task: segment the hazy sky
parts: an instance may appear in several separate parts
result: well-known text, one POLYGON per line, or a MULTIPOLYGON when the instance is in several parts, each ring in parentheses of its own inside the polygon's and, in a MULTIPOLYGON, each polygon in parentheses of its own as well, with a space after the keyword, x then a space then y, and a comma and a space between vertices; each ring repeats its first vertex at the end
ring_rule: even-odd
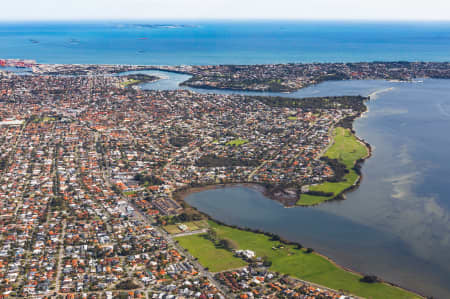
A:
POLYGON ((359 19, 382 20, 450 20, 450 0, 2 0, 0 20, 31 20, 100 19, 207 19, 213 18, 226 19, 359 19))

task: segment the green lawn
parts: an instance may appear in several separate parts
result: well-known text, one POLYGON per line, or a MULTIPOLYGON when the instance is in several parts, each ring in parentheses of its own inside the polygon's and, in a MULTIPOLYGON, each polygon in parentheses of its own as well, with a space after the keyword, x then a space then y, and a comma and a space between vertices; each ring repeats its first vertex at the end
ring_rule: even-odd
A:
POLYGON ((55 117, 45 116, 41 118, 36 118, 32 121, 35 123, 37 123, 44 122, 44 123, 56 121, 56 118, 55 117))
POLYGON ((349 171, 349 173, 345 175, 344 180, 340 182, 325 182, 321 184, 312 186, 310 187, 310 191, 319 191, 334 194, 331 196, 315 196, 306 194, 302 194, 299 201, 298 200, 297 205, 312 205, 317 204, 335 197, 354 184, 358 180, 359 176, 353 169, 356 161, 368 155, 368 149, 363 144, 359 142, 355 136, 349 129, 346 129, 339 127, 334 130, 334 142, 324 155, 332 159, 336 159, 346 166, 349 171))
POLYGON ((193 235, 175 238, 175 240, 179 241, 179 244, 190 252, 191 255, 198 258, 198 260, 204 267, 208 267, 210 272, 220 272, 228 269, 232 269, 242 267, 247 265, 247 263, 241 259, 234 256, 232 252, 219 247, 215 246, 213 242, 206 238, 207 234, 197 234, 193 235))
MULTIPOLYGON (((271 270, 309 281, 338 290, 345 290, 353 294, 369 298, 421 298, 414 294, 398 288, 382 283, 369 284, 360 282, 360 276, 344 270, 338 267, 326 259, 314 253, 309 254, 302 250, 295 249, 295 246, 285 246, 285 248, 273 250, 272 248, 281 244, 276 241, 272 241, 267 236, 223 226, 211 221, 209 225, 215 229, 219 238, 228 238, 233 240, 238 244, 240 249, 249 249, 254 251, 260 257, 266 256, 272 263, 271 270)), ((223 265, 222 256, 216 256, 212 249, 212 243, 208 240, 197 236, 197 239, 190 239, 188 244, 182 245, 196 251, 193 255, 207 260, 206 265, 210 266, 223 265), (204 253, 207 257, 203 257, 204 253)))
POLYGON ((329 200, 333 198, 333 196, 318 196, 306 194, 301 194, 300 200, 296 203, 296 205, 303 206, 310 206, 319 204, 325 201, 329 200))
POLYGON ((244 144, 248 143, 248 140, 244 139, 237 139, 229 141, 225 144, 227 145, 232 146, 240 146, 244 144))
POLYGON ((42 121, 45 122, 51 122, 56 120, 57 119, 53 117, 49 117, 47 116, 45 117, 44 117, 42 121))
POLYGON ((126 87, 133 84, 137 84, 141 82, 140 80, 133 79, 129 79, 131 80, 128 80, 122 83, 123 86, 126 87))

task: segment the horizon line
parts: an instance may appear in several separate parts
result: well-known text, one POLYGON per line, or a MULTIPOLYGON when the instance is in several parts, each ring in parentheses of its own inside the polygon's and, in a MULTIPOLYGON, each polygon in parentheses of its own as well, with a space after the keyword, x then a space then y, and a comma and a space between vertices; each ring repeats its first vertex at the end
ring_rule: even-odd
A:
POLYGON ((0 23, 20 23, 43 22, 119 22, 129 22, 152 21, 169 21, 198 22, 207 21, 212 22, 216 21, 218 22, 223 21, 234 22, 232 21, 255 22, 269 22, 274 21, 278 22, 282 21, 289 22, 349 22, 347 23, 356 22, 379 23, 450 23, 450 19, 396 19, 370 18, 366 19, 352 18, 342 18, 338 19, 326 18, 78 18, 56 19, 46 19, 7 19, 0 20, 0 23))

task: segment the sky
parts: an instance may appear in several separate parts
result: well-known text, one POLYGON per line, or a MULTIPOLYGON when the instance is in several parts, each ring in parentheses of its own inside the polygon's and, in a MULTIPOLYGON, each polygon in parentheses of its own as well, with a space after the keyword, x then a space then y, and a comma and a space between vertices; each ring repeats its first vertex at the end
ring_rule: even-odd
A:
POLYGON ((450 21, 450 0, 2 0, 0 21, 65 20, 92 20, 137 19, 141 20, 162 19, 280 19, 321 20, 326 19, 339 20, 417 20, 450 21))

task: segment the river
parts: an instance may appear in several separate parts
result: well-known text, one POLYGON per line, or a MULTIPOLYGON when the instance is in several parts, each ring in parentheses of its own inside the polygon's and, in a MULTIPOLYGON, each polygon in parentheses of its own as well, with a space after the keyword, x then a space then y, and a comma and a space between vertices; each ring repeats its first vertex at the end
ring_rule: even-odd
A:
MULTIPOLYGON (((356 134, 373 146, 373 156, 363 164, 363 179, 360 187, 354 192, 347 194, 347 200, 327 203, 311 208, 285 208, 280 204, 265 197, 258 191, 245 187, 228 187, 191 194, 185 198, 188 203, 216 219, 229 224, 260 229, 278 234, 290 240, 299 242, 305 246, 314 248, 342 265, 363 273, 375 274, 389 281, 419 292, 441 298, 450 298, 450 224, 449 220, 450 200, 450 164, 448 158, 450 123, 450 85, 448 80, 423 79, 412 82, 390 82, 379 80, 327 82, 288 94, 248 92, 248 94, 278 95, 296 97, 338 95, 372 95, 372 100, 367 103, 369 111, 355 121, 356 134)), ((166 78, 157 82, 141 85, 145 89, 177 89, 179 84, 190 76, 154 71, 148 72, 166 78)), ((217 93, 236 93, 236 91, 213 90, 217 93)), ((203 93, 213 91, 188 88, 203 93)))

